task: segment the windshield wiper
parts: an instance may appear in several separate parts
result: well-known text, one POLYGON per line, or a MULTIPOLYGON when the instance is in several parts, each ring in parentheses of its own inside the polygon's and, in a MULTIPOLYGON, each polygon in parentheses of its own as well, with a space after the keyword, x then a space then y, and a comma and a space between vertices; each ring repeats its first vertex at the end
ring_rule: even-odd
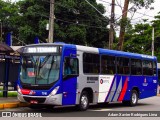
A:
POLYGON ((39 75, 41 68, 43 68, 43 67, 47 62, 49 59, 51 55, 49 55, 45 57, 43 62, 41 64, 41 60, 38 66, 37 65, 38 70, 37 68, 37 73, 38 79, 35 80, 44 79, 41 75, 39 75))
POLYGON ((35 67, 34 67, 36 75, 35 73, 35 84, 37 84, 37 80, 38 70, 38 65, 39 67, 38 62, 40 57, 38 57, 35 62, 35 67))
POLYGON ((51 67, 50 67, 47 79, 47 84, 49 84, 49 77, 52 67, 54 63, 54 56, 52 56, 52 58, 51 67))

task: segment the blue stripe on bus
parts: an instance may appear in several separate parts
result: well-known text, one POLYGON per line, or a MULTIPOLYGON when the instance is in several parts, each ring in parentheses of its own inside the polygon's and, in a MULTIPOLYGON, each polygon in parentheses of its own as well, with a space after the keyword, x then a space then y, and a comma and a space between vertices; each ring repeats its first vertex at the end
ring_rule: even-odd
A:
POLYGON ((116 76, 113 77, 115 78, 113 78, 111 86, 108 92, 108 95, 106 97, 105 102, 109 102, 107 100, 111 92, 111 90, 113 86, 114 82, 116 78, 116 76))
POLYGON ((114 94, 111 100, 112 102, 114 98, 118 89, 119 84, 121 79, 122 79, 121 76, 119 78, 117 75, 116 80, 116 88, 114 92, 114 94))

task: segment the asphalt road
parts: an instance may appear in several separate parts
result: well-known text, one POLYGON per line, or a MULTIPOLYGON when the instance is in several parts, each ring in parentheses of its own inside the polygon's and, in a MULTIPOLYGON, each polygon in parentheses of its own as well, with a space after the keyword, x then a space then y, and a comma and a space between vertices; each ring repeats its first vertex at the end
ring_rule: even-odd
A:
MULTIPOLYGON (((90 120, 89 118, 92 117, 92 120, 105 120, 109 118, 114 119, 127 119, 128 116, 130 120, 134 119, 133 118, 133 116, 131 118, 131 112, 135 113, 135 115, 134 117, 139 118, 141 119, 143 115, 145 115, 149 113, 148 111, 150 111, 151 115, 154 115, 151 117, 146 117, 144 118, 149 120, 154 118, 155 119, 160 119, 156 117, 152 117, 158 113, 154 111, 159 111, 160 114, 160 97, 156 96, 158 97, 153 97, 141 100, 139 100, 138 106, 132 107, 125 106, 120 103, 111 103, 107 105, 91 105, 87 111, 82 112, 77 110, 76 108, 72 106, 64 107, 57 107, 53 109, 40 109, 34 110, 27 107, 16 108, 0 110, 0 112, 9 112, 7 111, 22 113, 30 113, 28 114, 39 113, 36 115, 39 115, 43 117, 58 117, 55 119, 62 119, 59 117, 65 117, 65 120, 70 120, 74 118, 72 117, 77 117, 77 120, 81 119, 85 117, 85 119, 90 120), (141 115, 141 111, 143 111, 145 112, 142 112, 142 116, 140 116, 141 115), (114 117, 113 114, 115 115, 118 114, 118 115, 114 117), (120 116, 119 114, 123 115, 125 116, 120 116), (107 115, 110 114, 110 117, 107 115), (137 117, 136 116, 136 115, 140 115, 137 117)), ((48 120, 48 118, 46 119, 48 120)))

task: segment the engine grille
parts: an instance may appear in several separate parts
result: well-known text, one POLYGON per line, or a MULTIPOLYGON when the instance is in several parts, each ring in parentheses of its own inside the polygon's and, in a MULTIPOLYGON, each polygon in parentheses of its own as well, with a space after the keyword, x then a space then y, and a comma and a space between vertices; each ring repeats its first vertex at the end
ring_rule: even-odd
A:
POLYGON ((39 103, 44 103, 46 99, 47 98, 37 98, 27 97, 23 97, 25 101, 30 102, 32 100, 34 100, 38 102, 39 103))

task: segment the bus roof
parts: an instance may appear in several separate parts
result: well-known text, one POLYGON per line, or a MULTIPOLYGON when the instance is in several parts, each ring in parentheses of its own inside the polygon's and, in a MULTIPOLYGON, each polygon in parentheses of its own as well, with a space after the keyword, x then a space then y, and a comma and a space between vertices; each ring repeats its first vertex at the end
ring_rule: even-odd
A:
POLYGON ((98 48, 85 46, 79 45, 70 44, 66 44, 61 42, 56 42, 58 43, 47 43, 35 44, 27 45, 27 47, 36 46, 47 46, 58 45, 63 46, 69 48, 75 48, 76 45, 77 50, 85 52, 96 53, 101 54, 105 54, 115 56, 125 57, 134 58, 140 59, 153 60, 157 60, 157 57, 148 55, 141 54, 128 52, 113 50, 106 49, 102 48, 98 48))

